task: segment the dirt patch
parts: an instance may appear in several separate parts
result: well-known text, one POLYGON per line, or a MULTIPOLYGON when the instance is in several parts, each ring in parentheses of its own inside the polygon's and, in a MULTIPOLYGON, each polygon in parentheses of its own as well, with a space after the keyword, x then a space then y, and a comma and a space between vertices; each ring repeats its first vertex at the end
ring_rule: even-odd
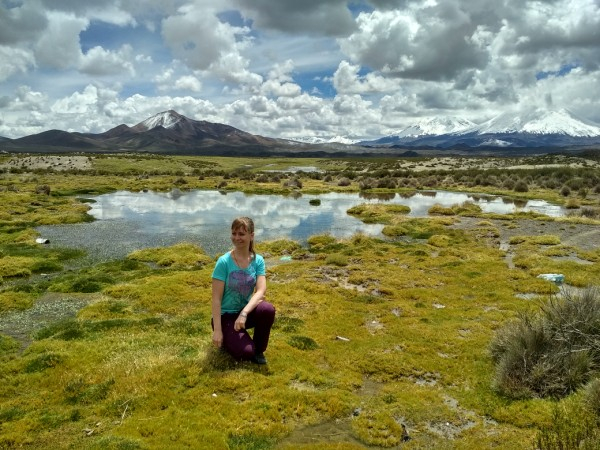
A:
POLYGON ((508 250, 509 245, 508 243, 513 236, 530 236, 553 235, 559 237, 561 244, 576 247, 582 250, 593 250, 600 247, 600 225, 590 224, 581 224, 549 220, 545 221, 525 219, 518 219, 509 221, 503 220, 492 220, 477 218, 465 217, 461 217, 459 222, 451 227, 467 230, 475 229, 482 220, 490 222, 497 228, 499 235, 494 241, 501 250, 508 250))
POLYGON ((0 165, 0 168, 11 169, 17 169, 29 171, 36 170, 46 170, 51 169, 55 171, 78 170, 88 170, 92 168, 91 157, 85 156, 38 155, 33 155, 24 157, 15 157, 0 165))

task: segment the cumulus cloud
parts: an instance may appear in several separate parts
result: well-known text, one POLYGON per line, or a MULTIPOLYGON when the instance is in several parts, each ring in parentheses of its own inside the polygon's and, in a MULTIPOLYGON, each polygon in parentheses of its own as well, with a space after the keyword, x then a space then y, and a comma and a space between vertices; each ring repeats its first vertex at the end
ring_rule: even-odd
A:
POLYGON ((23 73, 27 72, 29 68, 34 66, 35 60, 32 52, 23 49, 0 45, 0 82, 5 80, 18 73, 23 73))
POLYGON ((45 29, 47 23, 47 19, 43 12, 30 3, 26 3, 20 6, 12 8, 0 8, 0 44, 9 45, 28 41, 37 37, 41 30, 45 29))
POLYGON ((351 60, 362 65, 370 67, 391 76, 431 80, 441 80, 450 79, 463 70, 473 68, 481 68, 486 64, 487 54, 473 37, 477 28, 467 13, 451 3, 441 2, 432 6, 420 6, 405 10, 376 11, 369 13, 361 13, 357 19, 359 30, 348 37, 340 40, 341 47, 351 60))
POLYGON ((398 89, 398 82, 393 79, 386 78, 375 73, 369 73, 361 77, 359 74, 361 68, 357 65, 352 64, 346 61, 341 61, 333 76, 333 85, 339 94, 357 94, 384 93, 398 89))
POLYGON ((236 36, 246 34, 249 30, 229 25, 220 21, 212 11, 206 11, 194 5, 188 5, 179 9, 179 13, 163 20, 162 32, 166 42, 176 56, 194 69, 205 70, 227 53, 236 51, 236 36))
POLYGON ((82 56, 79 68, 81 72, 92 75, 110 75, 127 74, 132 76, 136 73, 132 61, 132 47, 129 45, 124 45, 118 51, 114 52, 106 50, 99 46, 94 47, 82 56))
POLYGON ((293 82, 292 72, 294 68, 293 61, 288 60, 281 64, 276 64, 269 73, 266 81, 262 85, 260 90, 265 96, 280 97, 295 97, 301 94, 301 87, 297 84, 293 82))
POLYGON ((301 1, 295 0, 238 0, 234 2, 248 18, 255 22, 256 27, 280 31, 287 33, 312 33, 333 36, 345 36, 355 29, 355 24, 348 6, 348 2, 344 0, 305 0, 301 1))
POLYGON ((79 18, 70 14, 55 12, 51 12, 47 17, 49 22, 46 30, 36 43, 34 47, 36 62, 41 65, 57 69, 66 69, 78 66, 82 56, 79 39, 79 34, 89 25, 89 21, 83 18, 79 18))
POLYGON ((195 92, 200 92, 202 87, 201 82, 194 76, 189 75, 187 76, 183 76, 178 79, 175 83, 175 88, 182 90, 187 90, 195 92))
POLYGON ((230 124, 250 132, 269 136, 346 135, 374 138, 409 125, 424 116, 449 115, 480 121, 523 104, 566 109, 600 123, 600 3, 596 0, 570 0, 499 2, 492 0, 367 0, 358 3, 347 0, 144 0, 98 0, 90 3, 79 0, 8 0, 0 8, 0 84, 2 116, 0 135, 14 137, 50 128, 100 132, 122 123, 133 125, 158 112, 172 108, 192 118, 230 124))

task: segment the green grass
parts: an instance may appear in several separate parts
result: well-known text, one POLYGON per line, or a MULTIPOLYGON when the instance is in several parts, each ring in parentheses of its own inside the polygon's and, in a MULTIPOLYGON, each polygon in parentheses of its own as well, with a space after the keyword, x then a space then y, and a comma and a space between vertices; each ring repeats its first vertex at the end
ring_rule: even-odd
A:
MULTIPOLYGON (((59 267, 65 259, 79 256, 66 250, 51 251, 35 244, 35 225, 86 220, 87 204, 72 197, 115 189, 214 189, 226 173, 314 165, 341 177, 364 169, 372 175, 386 167, 403 172, 398 160, 293 160, 282 158, 161 158, 129 156, 94 159, 92 171, 68 174, 2 174, 0 185, 0 268, 0 319, 17 310, 27 310, 46 292, 95 292, 76 316, 38 327, 25 349, 16 338, 0 335, 0 448, 98 448, 132 449, 161 448, 262 449, 291 448, 332 449, 368 448, 533 448, 537 439, 571 439, 559 425, 552 427, 558 406, 578 401, 578 392, 561 401, 545 398, 508 398, 494 389, 495 366, 489 348, 497 329, 537 305, 516 297, 521 293, 548 293, 548 282, 536 278, 540 272, 562 272, 572 284, 586 286, 600 279, 598 251, 563 246, 554 236, 520 236, 514 240, 516 269, 509 269, 495 242, 499 232, 489 216, 467 231, 455 228, 462 215, 478 215, 468 205, 429 219, 413 219, 401 209, 367 205, 352 213, 366 221, 384 224, 387 240, 358 235, 342 241, 328 235, 312 236, 305 248, 290 240, 258 242, 258 251, 274 258, 291 255, 293 260, 268 267, 268 298, 278 308, 265 367, 236 362, 211 347, 210 309, 212 260, 201 249, 188 243, 136 252, 122 260, 69 270, 59 267), (568 253, 584 256, 589 263, 583 272, 576 262, 552 259, 568 253), (46 183, 54 193, 48 197, 35 194, 35 186, 46 183), (43 280, 31 275, 39 271, 56 271, 43 280), (404 428, 412 439, 403 443, 404 428), (4 188, 16 184, 18 193, 4 188)), ((282 183, 256 183, 228 177, 228 188, 285 192, 282 183)), ((302 174, 303 192, 343 188, 302 174)), ((569 412, 562 414, 562 424, 576 423, 574 430, 589 430, 588 424, 569 412)), ((539 198, 540 190, 529 189, 528 196, 539 198)), ((359 189, 356 180, 342 189, 359 189)))

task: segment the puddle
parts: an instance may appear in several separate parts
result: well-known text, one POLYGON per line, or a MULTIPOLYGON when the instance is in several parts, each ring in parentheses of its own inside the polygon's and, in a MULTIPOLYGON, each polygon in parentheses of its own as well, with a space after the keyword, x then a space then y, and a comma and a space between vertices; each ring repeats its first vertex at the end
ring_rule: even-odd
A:
MULTIPOLYGON (((289 435, 281 441, 282 446, 293 446, 305 445, 316 446, 319 444, 326 444, 330 446, 333 444, 352 444, 364 448, 378 449, 381 447, 367 446, 359 440, 354 437, 351 425, 352 417, 346 417, 300 428, 295 430, 289 435)), ((361 387, 355 392, 361 397, 371 397, 377 395, 384 384, 365 378, 361 387)), ((353 415, 358 415, 362 412, 360 406, 355 409, 353 415)), ((306 386, 301 386, 293 385, 295 389, 305 390, 306 386)))
POLYGON ((354 444, 365 448, 364 444, 355 438, 352 433, 350 418, 347 418, 318 424, 295 430, 281 442, 287 446, 304 445, 316 445, 320 443, 331 445, 333 443, 340 443, 354 444))

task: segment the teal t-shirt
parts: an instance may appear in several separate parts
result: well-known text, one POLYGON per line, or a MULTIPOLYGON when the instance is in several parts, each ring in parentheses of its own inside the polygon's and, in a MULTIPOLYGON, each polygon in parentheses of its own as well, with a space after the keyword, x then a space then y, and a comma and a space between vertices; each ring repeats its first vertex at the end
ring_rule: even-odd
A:
POLYGON ((257 277, 262 275, 266 275, 263 256, 256 254, 246 269, 239 268, 232 257, 230 251, 219 258, 213 271, 212 277, 225 283, 221 307, 221 314, 226 313, 238 313, 246 306, 255 290, 257 277))

